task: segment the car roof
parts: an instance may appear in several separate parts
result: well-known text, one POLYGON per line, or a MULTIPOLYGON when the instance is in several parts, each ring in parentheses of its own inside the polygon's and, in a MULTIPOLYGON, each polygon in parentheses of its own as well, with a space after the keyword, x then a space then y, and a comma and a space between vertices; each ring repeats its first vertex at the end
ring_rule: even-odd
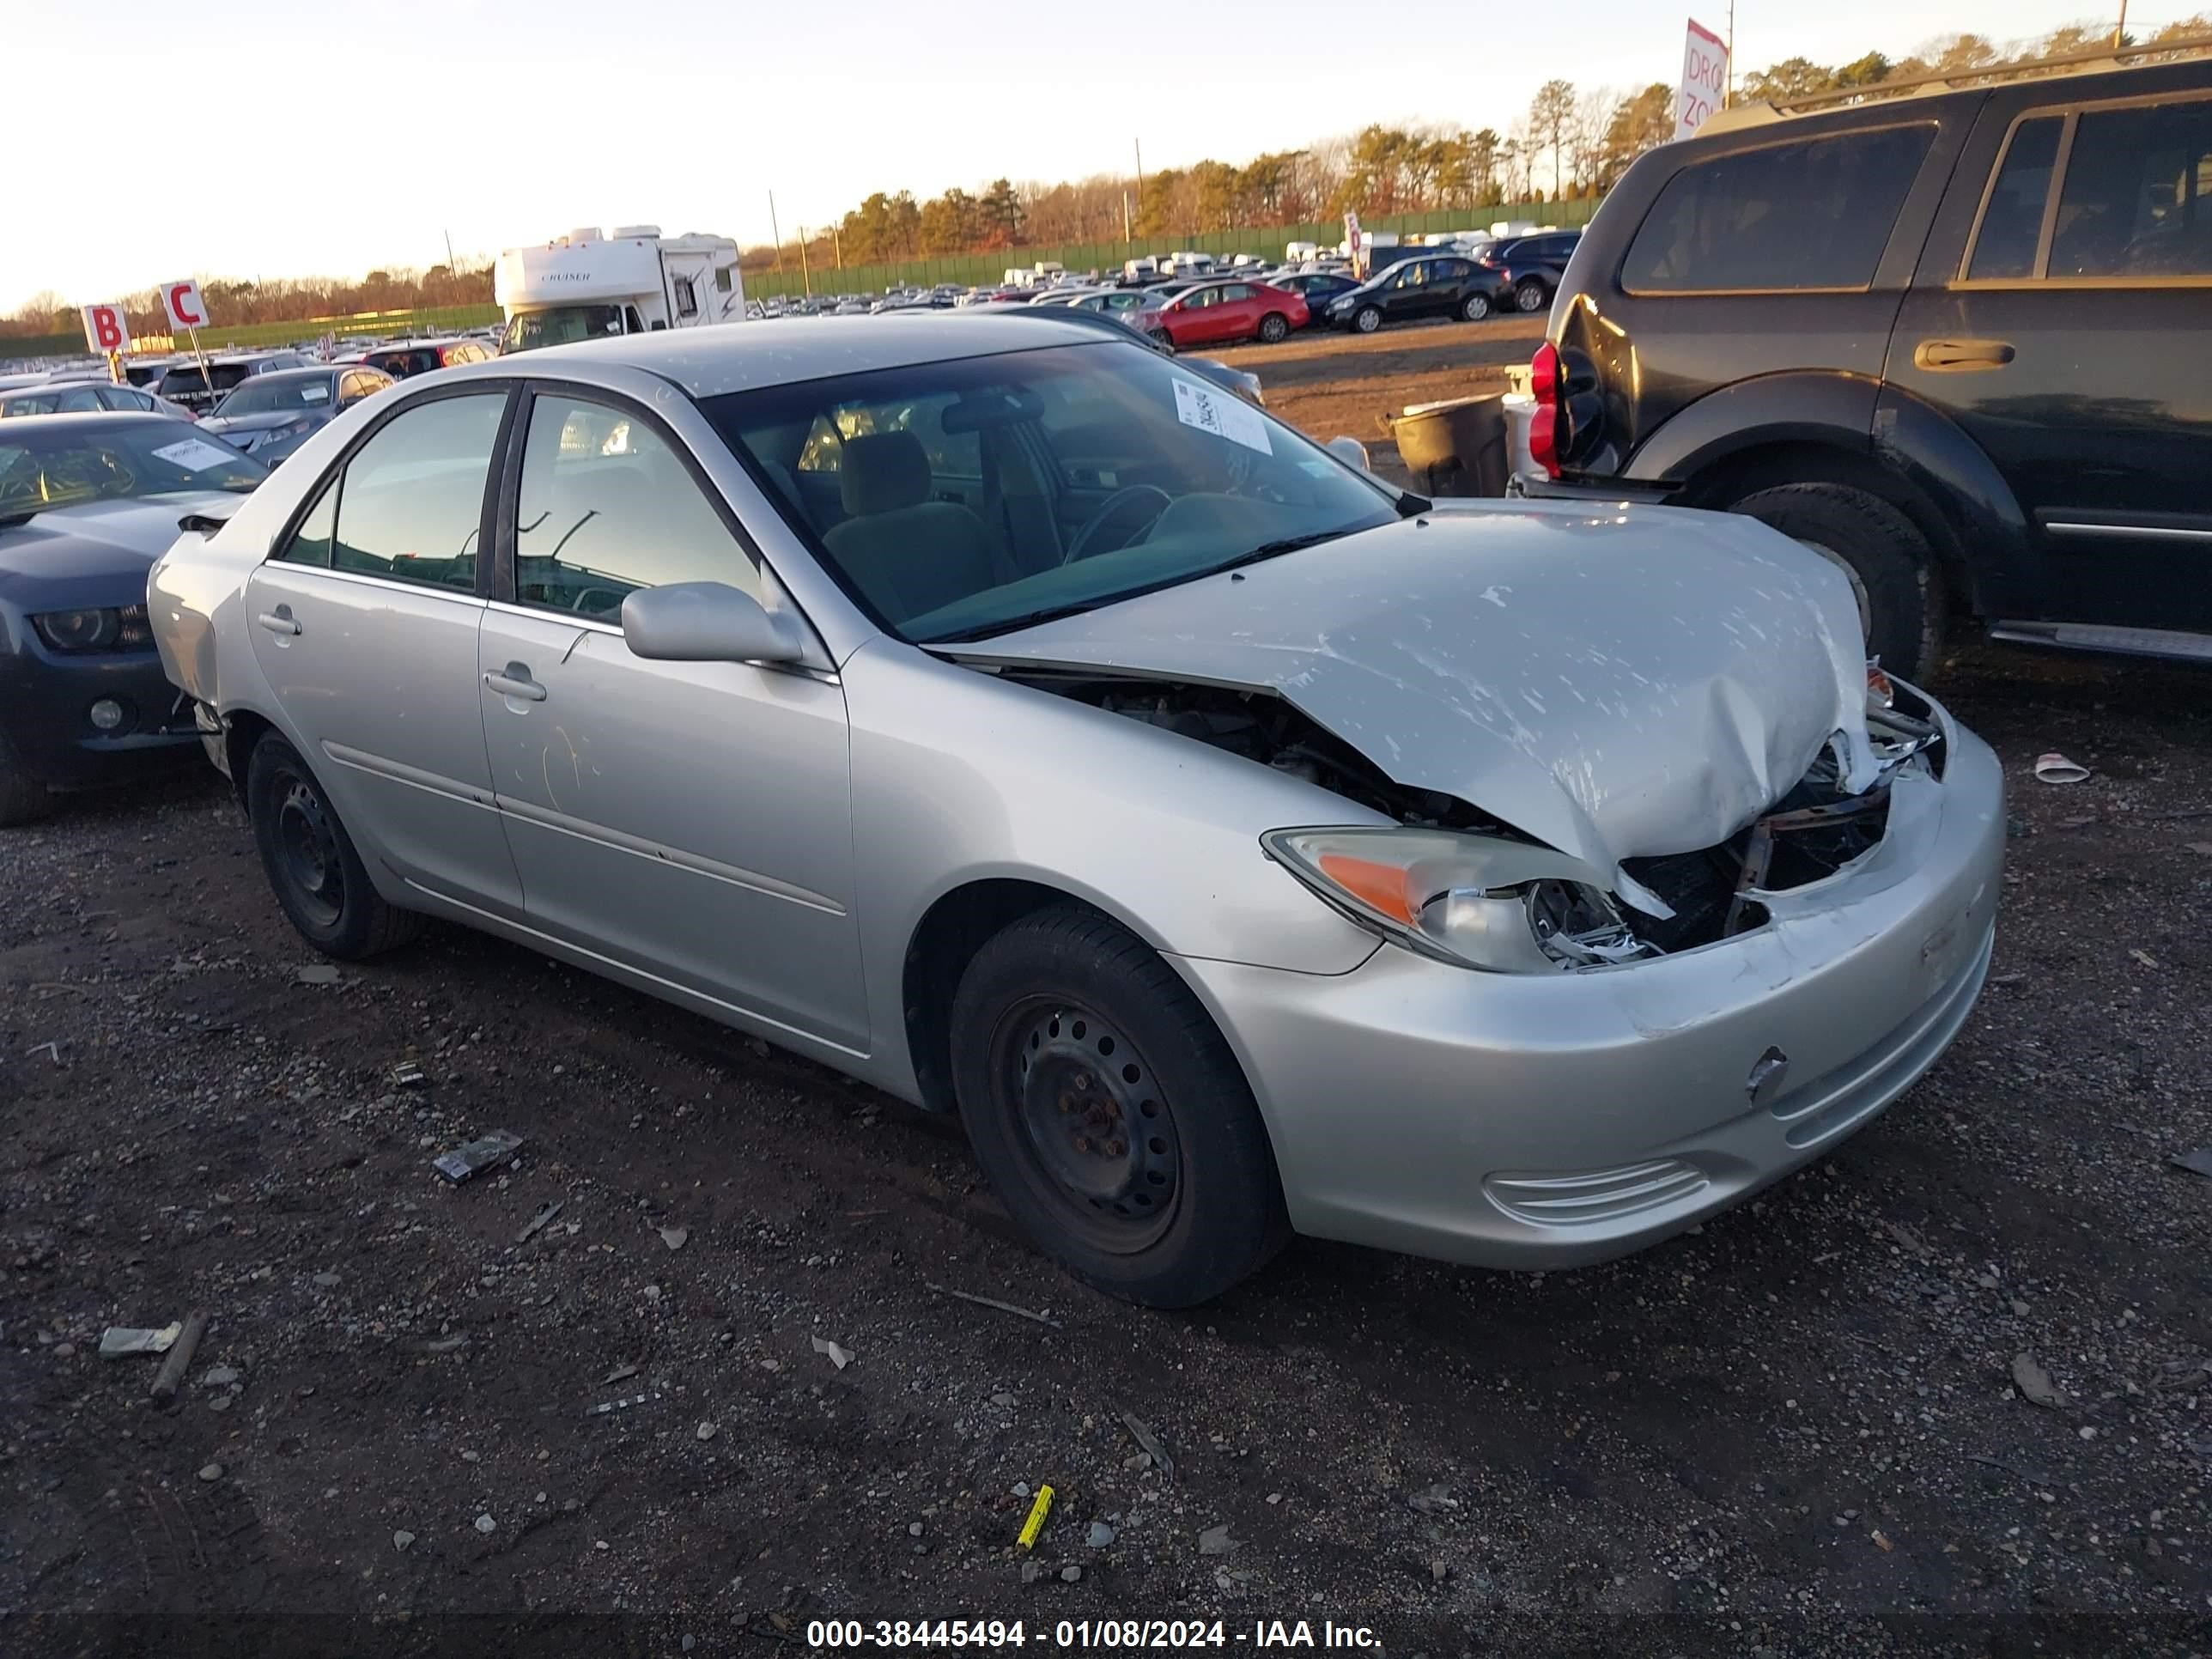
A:
POLYGON ((557 375, 560 362, 580 361, 631 366, 660 376, 700 398, 738 391, 1062 344, 1096 343, 1101 337, 1095 325, 1061 317, 1054 307, 1016 323, 1007 314, 988 312, 963 317, 933 311, 882 314, 865 329, 817 318, 799 319, 756 331, 745 324, 651 332, 538 349, 447 371, 455 375, 496 378, 538 371, 557 375))

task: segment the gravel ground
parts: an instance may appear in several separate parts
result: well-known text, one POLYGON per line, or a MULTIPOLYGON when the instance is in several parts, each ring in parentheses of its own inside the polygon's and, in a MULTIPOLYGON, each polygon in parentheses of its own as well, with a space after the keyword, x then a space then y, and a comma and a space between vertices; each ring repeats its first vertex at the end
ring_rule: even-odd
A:
POLYGON ((1978 1012, 1938 1069, 1875 1125, 1759 1201, 1631 1261, 1571 1274, 1498 1276, 1306 1242, 1230 1299, 1188 1316, 1142 1312, 1083 1292, 1014 1237, 955 1128, 714 1025, 452 928, 328 983, 275 908, 236 808, 213 778, 94 799, 0 842, 0 1375, 7 1406, 0 1533, 0 1652, 727 1653, 804 1642, 813 1618, 1018 1619, 1219 1618, 1232 1650, 1264 1620, 1362 1625, 1401 1654, 2212 1652, 2212 1182, 2168 1166, 2168 1154, 2212 1145, 2212 727, 2203 677, 1982 652, 1940 688, 2006 757, 2016 817, 1995 975, 1978 1012), (149 1407, 155 1359, 96 1358, 103 1327, 164 1324, 198 1307, 213 1316, 176 1410, 149 1407), (434 1154, 495 1127, 527 1137, 517 1164, 455 1188, 431 1172, 434 1154), (1035 1486, 1058 1493, 1033 1555, 1012 1547, 1035 1486), (2094 769, 2072 788, 2031 780, 2047 748, 2094 769), (2057 1392, 2036 1405, 2014 1383, 2025 1353, 2057 1392), (1012 1303, 1051 1325, 933 1290, 1012 1303))

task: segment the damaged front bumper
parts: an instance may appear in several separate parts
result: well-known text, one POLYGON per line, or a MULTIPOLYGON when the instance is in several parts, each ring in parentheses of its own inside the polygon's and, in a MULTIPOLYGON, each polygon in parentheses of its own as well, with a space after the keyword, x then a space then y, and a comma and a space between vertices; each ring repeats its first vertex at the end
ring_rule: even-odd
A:
POLYGON ((1948 752, 1941 779, 1923 770, 1894 777, 1881 845, 1826 880, 1759 895, 1765 925, 1699 948, 1612 969, 1532 976, 1475 973, 1387 946, 1352 973, 1330 978, 1188 957, 1178 963, 1238 1052, 1267 1123, 1293 1225, 1308 1234, 1476 1265, 1524 1268, 1571 1267, 1632 1252, 1741 1200, 1864 1125, 1927 1070, 1966 1019, 1988 970, 2005 839, 2002 770, 1989 748, 1937 710, 1948 752))

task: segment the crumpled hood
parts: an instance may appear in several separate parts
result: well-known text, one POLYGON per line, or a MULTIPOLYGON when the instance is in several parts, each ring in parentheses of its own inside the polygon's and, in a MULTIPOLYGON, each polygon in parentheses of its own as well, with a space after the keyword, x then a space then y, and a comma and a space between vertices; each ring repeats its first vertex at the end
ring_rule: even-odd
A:
POLYGON ((1450 508, 1006 635, 949 650, 961 659, 1029 665, 1063 665, 1275 691, 1407 787, 1445 792, 1609 875, 1624 899, 1656 908, 1619 866, 1622 859, 1692 851, 1719 843, 1767 809, 1802 776, 1832 734, 1842 732, 1846 788, 1869 787, 1879 770, 1866 735, 1864 658, 1856 601, 1844 574, 1827 561, 1748 517, 1673 509, 1512 503, 1450 508))
POLYGON ((195 512, 226 519, 245 503, 246 495, 222 491, 186 491, 153 496, 88 502, 40 513, 19 526, 0 527, 0 597, 33 611, 105 604, 143 603, 149 566, 179 537, 179 520, 195 512))

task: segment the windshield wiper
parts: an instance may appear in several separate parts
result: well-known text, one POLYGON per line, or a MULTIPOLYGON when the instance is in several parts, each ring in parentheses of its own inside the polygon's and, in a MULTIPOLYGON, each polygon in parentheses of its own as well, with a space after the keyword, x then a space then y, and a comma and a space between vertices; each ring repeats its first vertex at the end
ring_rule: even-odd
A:
POLYGON ((1315 546, 1354 533, 1356 526, 1310 532, 1267 542, 1212 568, 1206 574, 1217 574, 1315 546))
MULTIPOLYGON (((1087 612, 1109 600, 1094 600, 1048 607, 915 641, 927 646, 969 642, 1087 612)), ((1116 594, 1115 599, 1133 596, 1116 594)))

